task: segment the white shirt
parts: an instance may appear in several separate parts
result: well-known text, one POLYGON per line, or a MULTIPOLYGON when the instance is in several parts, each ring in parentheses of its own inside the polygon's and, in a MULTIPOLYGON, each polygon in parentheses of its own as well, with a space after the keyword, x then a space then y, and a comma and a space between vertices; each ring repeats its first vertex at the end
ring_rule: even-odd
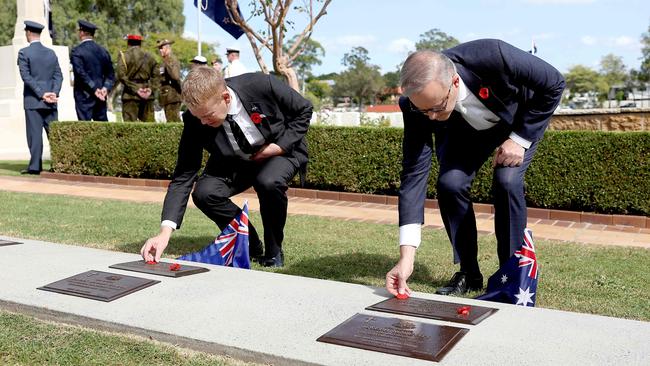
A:
MULTIPOLYGON (((454 109, 459 112, 468 123, 476 130, 485 130, 496 126, 499 121, 499 117, 482 104, 477 97, 469 91, 463 81, 459 77, 459 86, 458 95, 454 109)), ((407 245, 417 247, 421 244, 421 224, 416 223, 399 226, 400 245, 407 245)), ((527 150, 532 143, 512 132, 508 137, 527 150)))
POLYGON ((228 64, 224 70, 224 77, 227 78, 237 76, 248 72, 246 68, 243 64, 239 59, 234 60, 228 64))
MULTIPOLYGON (((236 93, 231 88, 227 87, 227 90, 231 98, 231 102, 227 114, 231 115, 242 131, 251 146, 256 146, 263 145, 265 141, 263 136, 251 119, 236 93)), ((246 154, 241 151, 232 133, 229 123, 224 122, 223 125, 228 137, 228 139, 237 155, 247 160, 250 159, 250 154, 246 154)), ((174 231, 178 224, 170 220, 162 220, 161 226, 171 227, 174 231)))

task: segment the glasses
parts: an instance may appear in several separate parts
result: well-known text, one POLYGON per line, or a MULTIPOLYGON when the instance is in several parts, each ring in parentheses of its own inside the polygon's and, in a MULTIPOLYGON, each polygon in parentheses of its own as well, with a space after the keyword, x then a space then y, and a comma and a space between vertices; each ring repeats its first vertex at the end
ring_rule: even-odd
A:
POLYGON ((453 85, 453 80, 449 87, 448 92, 445 98, 441 107, 435 107, 427 109, 419 109, 409 100, 411 112, 417 112, 421 113, 425 115, 429 115, 431 113, 438 113, 443 111, 446 110, 448 102, 450 96, 450 92, 453 85))

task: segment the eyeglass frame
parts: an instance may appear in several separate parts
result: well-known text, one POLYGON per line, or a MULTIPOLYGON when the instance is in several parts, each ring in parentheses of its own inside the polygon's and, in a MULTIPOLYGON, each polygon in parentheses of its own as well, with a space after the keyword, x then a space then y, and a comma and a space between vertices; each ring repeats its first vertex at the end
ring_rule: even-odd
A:
POLYGON ((453 85, 453 79, 449 87, 448 92, 444 100, 444 102, 443 106, 439 108, 419 109, 414 105, 410 99, 409 100, 411 112, 418 112, 428 116, 431 113, 438 113, 446 110, 448 102, 450 95, 451 89, 453 85))

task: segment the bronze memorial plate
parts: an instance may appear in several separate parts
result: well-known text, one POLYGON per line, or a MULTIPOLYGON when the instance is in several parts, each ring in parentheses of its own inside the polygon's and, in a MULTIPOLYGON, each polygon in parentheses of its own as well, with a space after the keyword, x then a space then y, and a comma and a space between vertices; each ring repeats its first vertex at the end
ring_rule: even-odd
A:
POLYGON ((20 242, 10 241, 8 240, 0 239, 0 247, 3 246, 7 246, 12 245, 23 244, 20 242))
POLYGON ((206 268, 166 262, 160 262, 149 264, 142 260, 137 260, 139 261, 128 262, 112 265, 108 267, 111 268, 132 271, 172 277, 180 277, 210 271, 206 268))
POLYGON ((411 297, 407 299, 401 300, 393 297, 365 308, 371 310, 412 316, 433 319, 456 322, 475 325, 491 315, 499 309, 493 308, 455 303, 424 299, 420 299, 411 297))
POLYGON ((394 318, 390 318, 361 314, 356 314, 327 333, 317 339, 317 341, 392 354, 439 362, 468 331, 468 329, 424 323, 394 318))
POLYGON ((161 282, 160 281, 105 272, 91 270, 38 288, 38 289, 103 301, 108 302, 161 282))

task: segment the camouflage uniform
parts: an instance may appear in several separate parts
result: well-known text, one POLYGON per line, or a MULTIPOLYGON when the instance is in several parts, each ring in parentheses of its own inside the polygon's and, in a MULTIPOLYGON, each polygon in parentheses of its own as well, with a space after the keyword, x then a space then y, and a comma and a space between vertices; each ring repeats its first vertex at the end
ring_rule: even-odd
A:
POLYGON ((159 72, 155 59, 150 53, 145 51, 139 46, 131 46, 124 52, 120 52, 118 63, 118 79, 124 86, 122 97, 122 109, 123 121, 131 121, 154 122, 154 107, 155 93, 159 83, 159 72), (149 88, 153 91, 146 100, 141 98, 136 92, 141 88, 149 88))
POLYGON ((159 103, 164 109, 167 122, 180 122, 181 90, 181 86, 180 63, 176 57, 171 53, 167 58, 164 58, 160 69, 161 83, 159 99, 159 103))

